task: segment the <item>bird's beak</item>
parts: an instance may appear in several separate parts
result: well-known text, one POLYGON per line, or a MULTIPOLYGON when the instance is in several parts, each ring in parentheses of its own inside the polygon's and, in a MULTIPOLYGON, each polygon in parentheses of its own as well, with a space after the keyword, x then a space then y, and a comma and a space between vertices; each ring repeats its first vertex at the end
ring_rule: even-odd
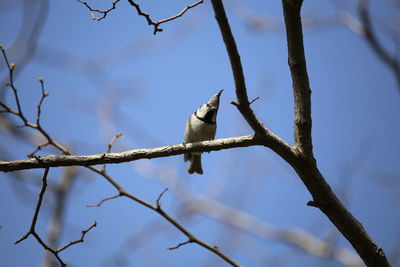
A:
POLYGON ((211 97, 211 98, 208 103, 212 106, 218 108, 219 104, 219 102, 220 96, 223 90, 220 90, 218 93, 211 97))
POLYGON ((216 107, 218 110, 219 102, 219 97, 220 97, 223 90, 220 91, 211 97, 210 101, 208 101, 209 105, 213 107, 216 107))
POLYGON ((223 90, 224 89, 221 90, 211 98, 214 100, 220 101, 219 100, 221 93, 222 95, 223 90))

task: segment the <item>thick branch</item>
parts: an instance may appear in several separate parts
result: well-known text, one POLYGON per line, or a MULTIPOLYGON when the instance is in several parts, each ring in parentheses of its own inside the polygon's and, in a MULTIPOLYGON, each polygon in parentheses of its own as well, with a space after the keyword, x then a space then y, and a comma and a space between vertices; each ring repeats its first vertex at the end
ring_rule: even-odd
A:
POLYGON ((99 154, 82 156, 66 155, 51 155, 43 157, 37 157, 29 159, 19 160, 6 162, 4 161, 0 161, 0 171, 4 172, 27 169, 66 166, 87 166, 91 165, 104 164, 128 162, 143 159, 148 159, 171 156, 177 155, 189 152, 198 152, 215 151, 237 147, 246 147, 250 146, 261 145, 266 142, 253 135, 252 135, 238 137, 228 138, 189 144, 180 144, 161 147, 148 149, 138 149, 117 153, 103 153, 99 154))
POLYGON ((312 125, 311 112, 311 93, 307 71, 305 57, 303 42, 302 24, 301 22, 300 11, 302 3, 302 0, 291 1, 283 0, 284 5, 283 6, 287 36, 288 54, 288 63, 290 68, 294 93, 295 115, 294 134, 295 142, 295 146, 299 151, 301 153, 308 156, 312 156, 312 142, 311 129, 312 125))
POLYGON ((260 120, 256 116, 250 105, 254 100, 249 102, 243 70, 237 46, 228 21, 224 7, 221 0, 212 0, 215 16, 229 57, 235 83, 236 93, 238 101, 233 103, 238 109, 250 126, 259 137, 263 138, 266 143, 265 145, 270 148, 286 160, 289 161, 294 157, 293 149, 288 144, 266 128, 260 120))
POLYGON ((295 131, 296 147, 298 152, 298 156, 296 160, 289 162, 294 168, 302 180, 313 197, 313 201, 309 202, 309 206, 314 206, 318 208, 325 214, 352 245, 367 266, 390 266, 383 250, 373 242, 359 221, 347 210, 336 196, 318 169, 312 153, 311 132, 311 93, 309 85, 304 54, 300 13, 302 0, 282 0, 284 12, 288 43, 289 57, 289 65, 291 70, 295 97, 295 111, 296 115, 295 124, 295 131))
POLYGON ((334 193, 325 179, 316 166, 310 165, 310 163, 300 157, 297 162, 292 165, 302 180, 313 197, 313 201, 308 202, 308 206, 313 206, 319 208, 329 219, 350 243, 367 266, 390 266, 383 250, 371 239, 361 223, 346 209, 334 193))
POLYGON ((255 132, 257 134, 261 136, 269 135, 269 132, 257 118, 253 111, 250 107, 250 103, 248 98, 244 74, 239 53, 237 47, 236 43, 229 24, 224 7, 221 0, 212 0, 212 4, 214 9, 215 17, 218 23, 229 57, 235 83, 236 93, 238 101, 236 104, 237 107, 252 128, 255 132))

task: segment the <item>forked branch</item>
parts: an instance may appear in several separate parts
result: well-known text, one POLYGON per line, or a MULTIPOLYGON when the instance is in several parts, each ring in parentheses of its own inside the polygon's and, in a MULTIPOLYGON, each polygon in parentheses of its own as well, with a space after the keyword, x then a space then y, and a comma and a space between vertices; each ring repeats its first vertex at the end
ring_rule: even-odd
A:
MULTIPOLYGON (((151 204, 144 200, 126 191, 111 177, 107 173, 105 168, 101 169, 97 168, 86 162, 81 165, 102 176, 118 191, 117 195, 105 198, 95 205, 92 205, 98 207, 106 201, 122 196, 132 200, 156 212, 187 237, 191 242, 199 245, 217 255, 233 266, 241 266, 216 247, 209 244, 196 237, 161 208, 161 198, 166 191, 165 189, 158 197, 155 205, 151 204)), ((60 252, 73 245, 82 242, 87 232, 96 226, 96 222, 82 232, 81 238, 66 245, 56 250, 52 248, 42 240, 35 230, 36 223, 42 201, 47 185, 47 176, 49 171, 49 167, 45 167, 45 172, 43 178, 43 183, 30 229, 23 237, 16 241, 18 243, 25 239, 30 235, 33 235, 43 248, 51 252, 55 256, 62 266, 66 265, 59 256, 60 252)), ((202 151, 206 148, 206 151, 223 149, 227 147, 226 140, 222 139, 216 147, 212 148, 212 144, 205 145, 200 143, 194 144, 179 145, 159 148, 149 152, 149 150, 138 150, 132 152, 138 156, 139 154, 156 157, 161 157, 166 151, 172 155, 184 153, 186 151, 202 151), (178 149, 178 152, 173 150, 178 149)), ((57 161, 65 157, 72 159, 78 157, 72 155, 70 151, 65 147, 57 143, 40 125, 37 118, 37 124, 30 123, 24 116, 21 108, 16 111, 5 104, 0 102, 2 108, 2 112, 9 113, 18 117, 24 122, 24 125, 40 132, 48 141, 47 145, 51 145, 64 154, 63 156, 49 156, 57 161)), ((253 136, 245 136, 242 138, 228 138, 228 145, 235 147, 239 147, 247 143, 247 145, 255 145, 261 141, 253 136)), ((4 50, 0 47, 2 51, 8 67, 10 79, 9 85, 13 90, 15 94, 15 101, 20 101, 12 78, 13 70, 16 66, 9 63, 4 50)), ((122 153, 103 153, 96 156, 101 158, 116 159, 109 158, 109 155, 117 155, 117 158, 123 155, 125 152, 122 153)), ((38 113, 39 119, 41 111, 40 106, 45 96, 43 86, 42 87, 42 97, 38 105, 38 113)), ((117 134, 109 144, 106 152, 109 152, 116 139, 122 135, 117 134)), ((34 156, 31 160, 44 163, 41 160, 48 157, 42 157, 34 156)), ((100 160, 99 164, 106 164, 107 161, 100 160)), ((42 86, 43 80, 39 79, 42 86)), ((0 164, 7 164, 6 162, 1 162, 0 164)))
POLYGON ((368 235, 366 231, 361 224, 344 206, 334 193, 317 167, 312 150, 312 146, 311 129, 312 125, 311 116, 311 92, 309 85, 308 77, 304 52, 303 37, 301 22, 301 14, 302 0, 282 0, 285 22, 288 47, 288 60, 292 78, 295 101, 295 147, 298 157, 294 162, 289 162, 294 168, 313 197, 313 201, 310 204, 320 209, 330 220, 351 244, 367 266, 390 266, 384 252, 368 235))
POLYGON ((303 0, 282 0, 285 20, 288 46, 288 60, 291 73, 294 94, 295 110, 294 129, 295 145, 291 147, 265 127, 257 117, 251 108, 247 93, 242 66, 236 44, 227 19, 223 5, 221 0, 212 0, 215 15, 229 56, 236 88, 236 93, 238 100, 235 104, 243 116, 258 136, 262 139, 268 139, 268 146, 278 154, 292 166, 302 180, 313 197, 312 204, 322 211, 351 243, 364 262, 369 266, 390 266, 382 249, 377 246, 368 235, 362 226, 342 204, 336 196, 318 169, 313 154, 311 129, 312 125, 311 116, 311 92, 309 84, 304 51, 302 28, 300 12, 303 0))
POLYGON ((182 16, 185 13, 190 9, 204 2, 204 0, 202 0, 198 1, 193 4, 186 6, 182 11, 175 15, 168 18, 157 21, 152 20, 149 13, 146 13, 142 11, 139 5, 139 4, 132 0, 128 0, 128 1, 136 10, 138 14, 139 15, 145 17, 148 23, 148 25, 150 25, 154 26, 154 30, 153 32, 154 36, 157 32, 161 32, 164 30, 158 26, 161 24, 170 21, 182 16))
POLYGON ((31 224, 30 228, 26 234, 25 234, 19 239, 14 243, 17 244, 29 237, 31 235, 35 237, 35 238, 42 247, 52 253, 56 258, 62 266, 67 266, 66 265, 59 255, 60 252, 75 244, 79 243, 84 242, 84 237, 90 230, 96 226, 96 221, 90 226, 87 229, 83 230, 80 239, 73 241, 62 247, 58 249, 54 249, 45 243, 36 231, 36 226, 39 213, 41 206, 42 206, 43 198, 47 188, 47 179, 49 171, 49 168, 46 168, 44 174, 42 178, 42 186, 39 195, 34 214, 31 224))
MULTIPOLYGON (((192 4, 185 7, 177 14, 168 18, 155 21, 151 18, 150 14, 143 11, 140 6, 137 2, 132 0, 128 0, 129 4, 135 8, 139 16, 144 16, 148 24, 153 26, 154 30, 153 35, 157 34, 157 32, 161 32, 164 30, 158 26, 162 24, 176 19, 180 17, 184 14, 190 9, 204 2, 204 0, 200 0, 192 4)), ((102 10, 95 8, 89 5, 86 1, 80 0, 75 0, 87 7, 91 13, 92 19, 99 21, 106 18, 107 14, 116 8, 116 4, 121 0, 116 0, 112 2, 112 6, 108 9, 102 10), (96 17, 96 13, 101 15, 96 17)))

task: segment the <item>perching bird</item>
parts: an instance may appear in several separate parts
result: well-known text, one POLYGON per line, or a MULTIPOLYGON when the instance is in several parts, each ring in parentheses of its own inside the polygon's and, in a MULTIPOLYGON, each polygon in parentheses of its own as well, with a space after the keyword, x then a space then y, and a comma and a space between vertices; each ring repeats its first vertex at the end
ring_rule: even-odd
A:
MULTIPOLYGON (((191 115, 187 121, 184 136, 184 144, 188 143, 199 142, 209 140, 214 140, 216 133, 216 118, 218 110, 220 96, 223 90, 221 90, 216 94, 207 102, 203 104, 191 115)), ((201 161, 201 152, 193 152, 191 153, 184 153, 184 161, 191 161, 187 172, 190 174, 194 173, 203 174, 202 166, 201 161)))

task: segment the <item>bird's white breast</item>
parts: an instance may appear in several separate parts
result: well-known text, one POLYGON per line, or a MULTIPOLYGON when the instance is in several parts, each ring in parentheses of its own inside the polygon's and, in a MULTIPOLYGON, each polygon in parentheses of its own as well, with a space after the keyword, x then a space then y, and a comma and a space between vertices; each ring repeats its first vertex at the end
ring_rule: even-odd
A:
POLYGON ((186 129, 184 138, 184 142, 187 143, 197 142, 209 140, 213 140, 215 138, 216 130, 216 124, 207 123, 200 120, 193 114, 189 118, 186 125, 186 129))

